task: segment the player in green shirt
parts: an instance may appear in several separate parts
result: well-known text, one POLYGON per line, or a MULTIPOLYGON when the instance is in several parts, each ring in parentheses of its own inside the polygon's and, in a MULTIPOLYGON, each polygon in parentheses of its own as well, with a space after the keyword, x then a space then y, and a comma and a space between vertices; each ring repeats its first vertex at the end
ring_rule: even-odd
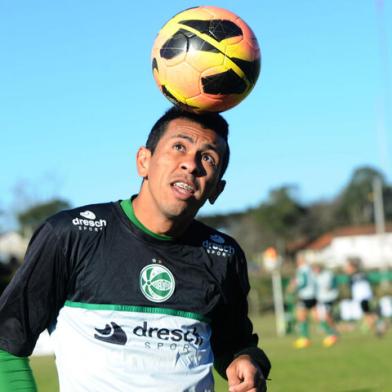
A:
POLYGON ((35 388, 28 362, 38 336, 45 329, 50 329, 54 343, 61 392, 208 391, 213 391, 212 366, 227 378, 230 392, 265 392, 270 363, 264 352, 257 347, 258 338, 247 315, 247 296, 249 285, 244 254, 234 239, 195 220, 196 213, 207 200, 213 204, 224 188, 223 176, 229 160, 228 129, 226 121, 218 114, 197 115, 173 108, 160 118, 151 131, 145 147, 139 148, 136 158, 138 173, 143 179, 140 192, 130 200, 85 206, 57 214, 46 221, 33 236, 23 265, 0 299, 0 391, 5 392, 33 392, 35 388))

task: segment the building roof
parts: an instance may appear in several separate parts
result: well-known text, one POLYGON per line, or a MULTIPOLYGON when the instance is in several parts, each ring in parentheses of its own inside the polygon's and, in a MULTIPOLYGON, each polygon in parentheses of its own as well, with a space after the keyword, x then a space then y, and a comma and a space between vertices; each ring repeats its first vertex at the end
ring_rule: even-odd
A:
MULTIPOLYGON (((340 228, 334 230, 324 234, 306 246, 305 249, 314 250, 320 250, 326 247, 331 243, 334 238, 339 237, 345 237, 365 235, 369 235, 376 234, 376 229, 375 225, 364 225, 362 226, 352 226, 340 228)), ((385 232, 392 232, 392 224, 385 226, 385 232)))

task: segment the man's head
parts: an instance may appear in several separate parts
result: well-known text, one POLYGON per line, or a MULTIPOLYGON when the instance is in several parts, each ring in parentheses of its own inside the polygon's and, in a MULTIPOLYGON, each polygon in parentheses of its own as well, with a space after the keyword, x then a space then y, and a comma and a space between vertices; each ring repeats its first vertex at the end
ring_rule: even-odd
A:
POLYGON ((317 261, 318 262, 313 262, 311 265, 312 269, 316 274, 320 273, 323 269, 324 267, 322 263, 317 261))
POLYGON ((172 221, 185 223, 195 216, 200 207, 208 200, 213 204, 224 188, 225 183, 221 178, 227 166, 229 157, 229 149, 227 141, 228 129, 227 122, 218 114, 205 114, 201 115, 189 113, 177 108, 173 108, 163 115, 153 127, 149 135, 146 146, 139 149, 137 156, 137 164, 139 175, 144 178, 138 198, 155 217, 159 216, 172 221))
POLYGON ((222 161, 220 175, 220 179, 222 178, 227 168, 229 162, 230 152, 228 141, 229 126, 226 120, 218 113, 208 113, 198 114, 186 111, 174 106, 155 122, 149 134, 146 142, 146 146, 151 152, 153 154, 160 139, 167 129, 169 123, 178 118, 184 118, 200 124, 204 128, 213 130, 226 142, 226 149, 222 161))
POLYGON ((350 275, 352 275, 358 272, 361 268, 361 259, 358 257, 348 257, 348 258, 344 267, 346 273, 350 275))

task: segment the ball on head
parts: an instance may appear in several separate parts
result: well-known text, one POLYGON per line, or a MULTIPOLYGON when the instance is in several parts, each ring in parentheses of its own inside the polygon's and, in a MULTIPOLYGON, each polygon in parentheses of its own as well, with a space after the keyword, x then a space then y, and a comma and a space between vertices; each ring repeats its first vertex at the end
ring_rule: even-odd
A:
POLYGON ((260 72, 261 56, 259 47, 256 37, 248 25, 235 14, 225 9, 209 6, 201 6, 188 9, 177 14, 165 24, 158 34, 154 43, 152 51, 152 67, 155 80, 162 93, 173 103, 187 110, 195 112, 220 112, 230 109, 239 103, 250 93, 256 82, 260 72))

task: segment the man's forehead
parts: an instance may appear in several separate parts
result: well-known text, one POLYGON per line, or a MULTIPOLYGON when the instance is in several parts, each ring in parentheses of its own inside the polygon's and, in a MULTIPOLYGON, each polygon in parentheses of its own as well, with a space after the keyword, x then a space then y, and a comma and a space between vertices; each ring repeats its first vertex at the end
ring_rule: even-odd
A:
POLYGON ((169 123, 165 133, 166 138, 183 138, 188 140, 194 143, 200 142, 218 146, 226 146, 225 140, 214 130, 209 128, 205 128, 197 122, 193 121, 183 118, 180 118, 173 120, 169 123))

